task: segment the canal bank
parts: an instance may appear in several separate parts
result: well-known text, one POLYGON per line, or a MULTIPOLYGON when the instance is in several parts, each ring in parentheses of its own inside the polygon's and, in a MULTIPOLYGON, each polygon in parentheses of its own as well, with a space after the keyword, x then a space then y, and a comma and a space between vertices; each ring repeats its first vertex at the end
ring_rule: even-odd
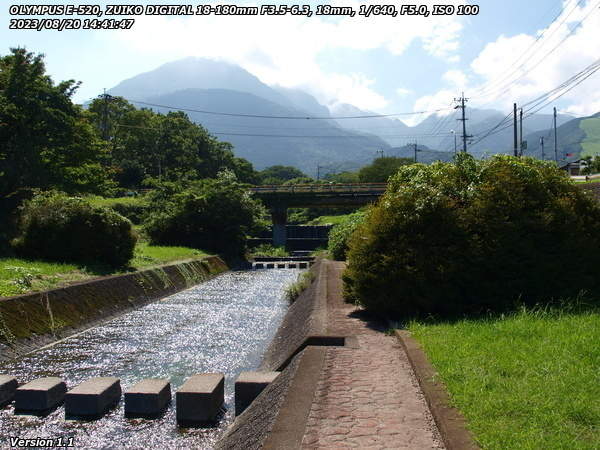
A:
MULTIPOLYGON (((0 409, 0 435, 26 438, 53 437, 73 438, 76 448, 211 448, 233 420, 233 383, 242 371, 257 370, 263 355, 289 307, 283 291, 300 275, 300 270, 280 270, 230 271, 194 287, 136 309, 84 332, 72 336, 43 349, 0 365, 0 373, 14 375, 22 383, 44 376, 55 376, 63 378, 69 389, 92 377, 109 376, 120 378, 124 391, 143 378, 169 378, 174 393, 192 374, 221 372, 225 375, 225 405, 218 423, 198 428, 178 427, 175 418, 175 400, 160 418, 152 420, 124 418, 123 402, 100 419, 92 421, 66 421, 62 406, 45 417, 15 415, 14 404, 0 409)), ((2 440, 0 447, 8 447, 9 442, 2 440)))
POLYGON ((48 291, 17 296, 0 298, 0 362, 31 352, 46 345, 77 333, 138 307, 208 280, 228 269, 227 265, 217 256, 211 256, 206 258, 162 266, 128 274, 104 277, 67 286, 63 288, 48 291))
POLYGON ((258 449, 411 448, 444 449, 444 444, 407 357, 395 336, 386 333, 388 324, 343 301, 341 275, 344 268, 344 263, 322 260, 312 268, 318 277, 289 309, 262 362, 261 370, 283 370, 280 374, 235 421, 221 440, 215 446, 219 449, 258 449))

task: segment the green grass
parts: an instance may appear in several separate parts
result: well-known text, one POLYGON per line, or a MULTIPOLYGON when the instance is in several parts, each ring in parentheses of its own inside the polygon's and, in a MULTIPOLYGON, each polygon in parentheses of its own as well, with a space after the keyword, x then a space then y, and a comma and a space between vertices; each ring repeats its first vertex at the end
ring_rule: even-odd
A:
POLYGON ((169 262, 190 259, 196 259, 209 255, 202 251, 184 247, 158 246, 154 246, 144 242, 139 242, 136 247, 134 257, 131 262, 131 266, 137 269, 143 268, 151 266, 164 264, 169 262))
POLYGON ((591 119, 582 120, 580 124, 580 128, 586 133, 586 137, 584 141, 581 145, 582 147, 581 157, 590 156, 600 155, 600 118, 589 118, 591 119))
POLYGON ((423 346, 429 358, 447 387, 453 402, 464 414, 477 441, 486 449, 600 449, 600 312, 567 312, 558 310, 544 311, 520 311, 502 318, 481 320, 465 320, 455 323, 438 324, 412 323, 409 328, 413 335, 423 346))
POLYGON ((106 198, 98 196, 90 196, 85 199, 94 206, 111 207, 117 204, 127 205, 130 206, 137 205, 142 206, 146 204, 146 199, 143 197, 130 197, 110 198, 106 198))
POLYGON ((68 264, 16 258, 0 258, 0 296, 8 296, 46 290, 98 276, 121 273, 177 261, 200 258, 208 254, 191 248, 179 247, 151 246, 145 242, 139 242, 136 247, 134 257, 130 262, 130 268, 116 270, 103 267, 92 267, 75 264, 68 264))
POLYGON ((332 216, 321 216, 312 220, 311 221, 306 224, 308 225, 328 225, 326 224, 336 225, 340 223, 346 219, 349 215, 336 215, 332 216))
POLYGON ((262 244, 252 249, 251 249, 250 253, 252 257, 286 257, 291 255, 286 251, 284 247, 276 247, 269 244, 262 244))

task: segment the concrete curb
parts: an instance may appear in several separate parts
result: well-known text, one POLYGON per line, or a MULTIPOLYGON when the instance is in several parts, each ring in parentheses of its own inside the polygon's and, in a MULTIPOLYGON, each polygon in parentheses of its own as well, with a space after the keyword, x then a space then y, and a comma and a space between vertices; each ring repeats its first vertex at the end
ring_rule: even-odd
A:
POLYGON ((305 349, 300 363, 275 422, 262 448, 266 450, 295 449, 300 449, 309 415, 325 359, 327 347, 310 347, 305 349))
POLYGON ((450 405, 450 397, 444 385, 440 382, 435 380, 437 373, 430 363, 418 342, 411 337, 409 332, 404 330, 395 330, 396 335, 405 351, 428 405, 445 445, 448 450, 471 450, 480 449, 467 428, 467 422, 458 409, 450 405))

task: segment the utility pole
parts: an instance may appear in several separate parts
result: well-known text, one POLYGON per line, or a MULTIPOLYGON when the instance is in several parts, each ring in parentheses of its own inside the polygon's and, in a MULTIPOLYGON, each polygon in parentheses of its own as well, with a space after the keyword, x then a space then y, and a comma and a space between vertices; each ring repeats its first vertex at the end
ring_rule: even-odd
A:
POLYGON ((108 103, 112 96, 106 93, 106 89, 104 89, 102 94, 98 97, 102 97, 104 101, 103 105, 102 122, 102 136, 104 140, 109 140, 108 131, 108 103))
POLYGON ((514 103, 513 113, 514 123, 514 156, 517 157, 518 155, 518 141, 517 120, 517 105, 518 104, 514 103))
POLYGON ((519 120, 520 126, 520 133, 519 148, 520 146, 519 156, 522 156, 523 154, 523 110, 524 109, 520 108, 520 122, 519 120))
POLYGON ((462 119, 457 120, 462 121, 463 125, 462 124, 463 132, 462 138, 463 140, 463 152, 467 153, 467 140, 473 136, 467 135, 466 128, 466 121, 468 120, 466 117, 466 108, 465 103, 469 100, 464 97, 464 91, 460 99, 455 99, 453 100, 461 103, 454 108, 457 109, 462 109, 462 119))
POLYGON ((383 158, 384 156, 384 151, 382 150, 377 150, 376 153, 380 155, 379 158, 383 158))
POLYGON ((455 130, 451 130, 452 135, 453 133, 454 141, 454 153, 456 156, 457 152, 457 139, 456 132, 455 130))
POLYGON ((558 156, 557 135, 557 110, 555 106, 553 110, 554 112, 553 118, 554 134, 554 142, 555 156, 555 160, 558 164, 558 156))
POLYGON ((414 157, 415 163, 418 163, 418 146, 417 141, 415 141, 414 146, 414 157))
POLYGON ((542 160, 545 160, 544 142, 544 138, 542 135, 540 138, 540 143, 542 156, 542 160))
POLYGON ((320 169, 324 166, 317 165, 317 180, 320 180, 320 169))

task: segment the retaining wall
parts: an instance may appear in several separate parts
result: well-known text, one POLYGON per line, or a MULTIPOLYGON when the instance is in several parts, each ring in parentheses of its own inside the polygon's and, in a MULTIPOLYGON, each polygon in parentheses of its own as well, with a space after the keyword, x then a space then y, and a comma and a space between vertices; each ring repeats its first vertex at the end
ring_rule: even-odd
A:
POLYGON ((229 269, 218 256, 211 256, 203 259, 174 264, 127 274, 100 278, 48 291, 17 296, 0 298, 0 360, 13 358, 86 329, 122 313, 185 289, 208 279, 229 269))

